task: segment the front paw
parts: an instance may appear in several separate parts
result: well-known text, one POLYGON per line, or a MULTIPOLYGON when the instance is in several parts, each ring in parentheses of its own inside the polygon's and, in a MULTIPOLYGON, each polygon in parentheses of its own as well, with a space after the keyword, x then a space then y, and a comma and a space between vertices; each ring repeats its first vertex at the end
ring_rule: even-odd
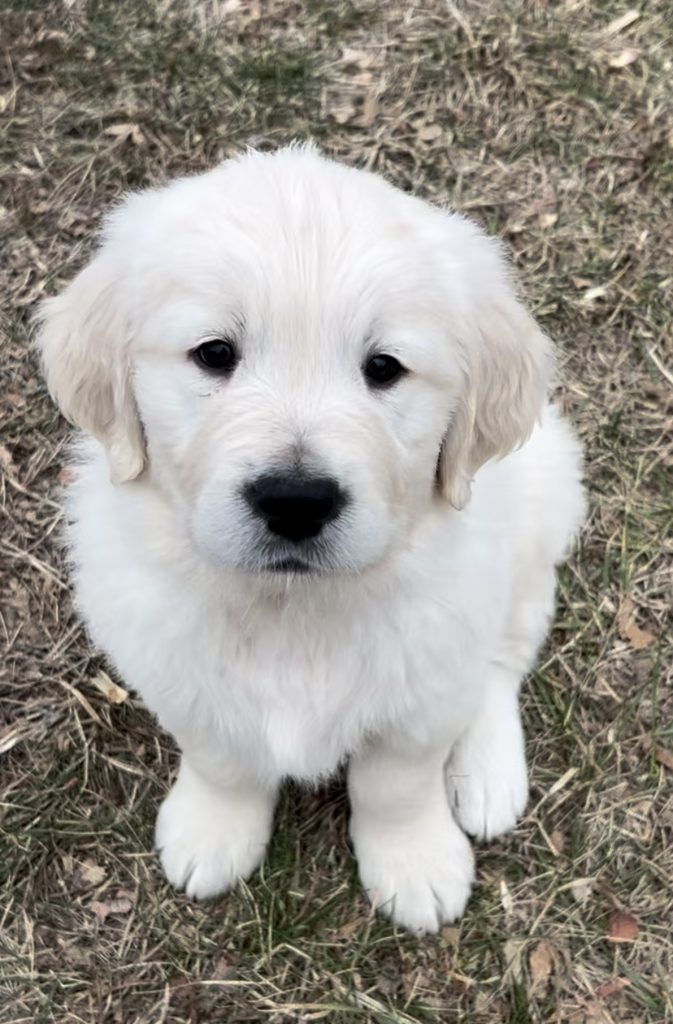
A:
POLYGON ((382 823, 381 819, 352 818, 351 834, 358 862, 361 881, 374 907, 400 925, 414 932, 435 932, 444 924, 461 916, 468 900, 474 876, 474 859, 470 843, 454 822, 448 808, 436 809, 435 816, 419 823, 382 823))
POLYGON ((155 843, 166 878, 175 888, 184 890, 191 899, 207 899, 226 892, 238 879, 248 877, 261 862, 270 834, 274 802, 267 793, 255 790, 237 791, 216 788, 205 782, 183 763, 177 782, 161 806, 156 824, 155 843))
POLYGON ((491 712, 483 714, 454 749, 446 770, 446 780, 450 803, 456 820, 467 833, 479 839, 491 839, 511 831, 524 810, 528 799, 528 784, 523 733, 517 708, 503 710, 500 717, 491 712))

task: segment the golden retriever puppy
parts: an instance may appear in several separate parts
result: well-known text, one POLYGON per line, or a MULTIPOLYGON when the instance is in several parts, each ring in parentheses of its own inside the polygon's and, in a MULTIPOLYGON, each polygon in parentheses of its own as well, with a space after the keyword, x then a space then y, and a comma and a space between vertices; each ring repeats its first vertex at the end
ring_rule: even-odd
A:
POLYGON ((78 606, 94 641, 177 741, 183 754, 178 779, 159 812, 155 839, 167 878, 195 898, 213 897, 255 870, 265 853, 279 784, 287 777, 314 783, 347 760, 352 839, 363 886, 376 906, 409 929, 432 931, 463 913, 473 878, 473 854, 466 834, 488 839, 512 828, 526 805, 528 787, 518 690, 548 629, 554 599, 555 571, 583 517, 580 449, 569 427, 547 400, 552 364, 551 344, 516 298, 500 246, 469 221, 401 193, 376 176, 331 162, 309 148, 292 147, 271 155, 249 152, 204 174, 130 196, 107 218, 98 254, 61 295, 44 303, 39 341, 49 388, 65 414, 81 429, 76 480, 69 489, 69 536, 78 606))

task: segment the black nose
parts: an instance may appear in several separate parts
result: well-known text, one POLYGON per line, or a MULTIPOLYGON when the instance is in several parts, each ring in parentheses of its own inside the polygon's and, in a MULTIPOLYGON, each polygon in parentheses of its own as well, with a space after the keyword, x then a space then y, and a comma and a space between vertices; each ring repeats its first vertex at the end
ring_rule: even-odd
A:
POLYGON ((248 503, 255 513, 264 519, 271 533, 292 541, 300 541, 316 536, 326 523, 336 518, 345 504, 345 495, 335 480, 327 477, 307 477, 294 474, 268 474, 259 478, 247 486, 244 493, 248 503))

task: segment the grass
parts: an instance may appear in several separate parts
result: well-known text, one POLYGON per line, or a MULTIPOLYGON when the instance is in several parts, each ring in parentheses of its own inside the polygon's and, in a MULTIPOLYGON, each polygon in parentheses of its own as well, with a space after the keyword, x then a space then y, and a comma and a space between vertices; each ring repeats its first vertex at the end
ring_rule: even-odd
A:
POLYGON ((625 3, 418 2, 241 0, 232 3, 14 1, 3 5, 0 64, 0 274, 3 296, 0 479, 3 661, 1 691, 0 1022, 139 1024, 264 1021, 399 1024, 414 1022, 653 1024, 673 1020, 673 868, 671 574, 673 430, 673 175, 672 35, 668 0, 645 1, 631 16, 625 3), (47 399, 29 343, 29 317, 36 301, 66 281, 87 257, 101 213, 125 188, 204 168, 250 144, 265 148, 311 136, 336 157, 380 171, 401 187, 469 213, 508 242, 532 308, 559 345, 562 382, 559 395, 585 441, 591 512, 576 553, 561 575, 555 628, 523 700, 533 787, 528 814, 511 837, 478 849, 478 885, 463 921, 434 938, 415 939, 370 916, 347 844, 347 806, 341 781, 312 793, 289 787, 283 796, 274 839, 262 873, 214 905, 194 906, 165 885, 150 849, 154 814, 176 764, 176 752, 133 696, 113 704, 96 683, 99 667, 72 612, 59 542, 59 489, 66 429, 47 399), (638 936, 621 944, 609 940, 616 912, 636 919, 638 936))

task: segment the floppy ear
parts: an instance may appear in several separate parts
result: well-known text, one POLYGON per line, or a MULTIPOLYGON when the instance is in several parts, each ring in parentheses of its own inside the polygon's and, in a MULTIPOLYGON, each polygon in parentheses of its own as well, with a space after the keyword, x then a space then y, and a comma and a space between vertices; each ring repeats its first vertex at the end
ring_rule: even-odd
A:
POLYGON ((454 413, 441 449, 438 465, 438 484, 440 491, 456 509, 462 509, 469 499, 471 482, 475 473, 487 460, 503 456, 527 440, 542 409, 553 371, 552 344, 507 286, 495 296, 483 298, 483 307, 477 310, 474 327, 468 331, 472 337, 464 339, 465 373, 465 390, 454 413))
POLYGON ((36 316, 41 325, 37 341, 49 390, 65 416, 77 426, 97 437, 107 449, 112 483, 131 481, 140 474, 144 465, 144 442, 132 388, 128 351, 129 333, 117 296, 119 269, 104 253, 94 259, 59 296, 44 300, 36 316))

